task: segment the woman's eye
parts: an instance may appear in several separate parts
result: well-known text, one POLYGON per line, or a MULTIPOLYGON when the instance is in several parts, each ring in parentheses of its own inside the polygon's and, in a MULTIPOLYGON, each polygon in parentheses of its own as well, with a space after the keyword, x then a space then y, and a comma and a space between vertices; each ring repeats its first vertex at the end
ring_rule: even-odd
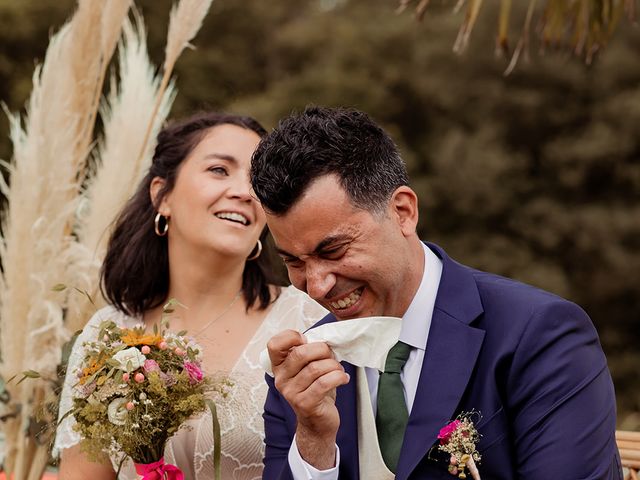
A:
POLYGON ((224 175, 224 176, 228 175, 226 168, 219 166, 213 166, 208 168, 208 171, 218 175, 224 175))

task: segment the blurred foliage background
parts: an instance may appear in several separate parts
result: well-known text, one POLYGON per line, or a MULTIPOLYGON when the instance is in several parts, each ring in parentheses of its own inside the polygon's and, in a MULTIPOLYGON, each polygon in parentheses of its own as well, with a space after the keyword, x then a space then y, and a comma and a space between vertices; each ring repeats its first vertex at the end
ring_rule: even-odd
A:
MULTIPOLYGON (((176 67, 178 95, 172 114, 173 118, 201 109, 220 109, 253 115, 270 128, 283 116, 308 104, 353 106, 368 112, 392 134, 404 156, 421 203, 420 237, 439 243, 450 255, 467 264, 525 281, 571 299, 585 308, 597 326, 618 393, 618 428, 640 429, 640 27, 624 21, 603 53, 590 67, 563 51, 541 53, 534 42, 530 62, 521 61, 510 76, 502 76, 509 61, 494 57, 497 14, 489 4, 481 13, 468 50, 460 57, 451 52, 462 17, 452 15, 450 6, 431 5, 422 24, 415 21, 409 12, 396 16, 396 0, 216 0, 195 42, 196 50, 184 54, 176 67)), ((50 33, 60 27, 74 8, 74 0, 0 0, 0 98, 12 111, 21 110, 29 94, 34 65, 43 58, 50 33)), ((136 0, 148 25, 150 54, 158 65, 162 62, 170 0, 136 0)), ((7 118, 0 117, 0 158, 11 158, 7 118)), ((525 18, 515 5, 514 18, 525 18)), ((520 23, 513 26, 515 44, 520 23)))

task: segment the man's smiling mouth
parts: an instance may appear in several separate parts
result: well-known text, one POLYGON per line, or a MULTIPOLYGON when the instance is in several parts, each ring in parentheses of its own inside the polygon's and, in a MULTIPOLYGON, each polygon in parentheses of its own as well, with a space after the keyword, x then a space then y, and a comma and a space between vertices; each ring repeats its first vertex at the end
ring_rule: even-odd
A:
POLYGON ((360 287, 360 288, 352 292, 347 296, 339 300, 329 302, 329 305, 336 310, 341 310, 346 309, 350 307, 356 303, 360 298, 365 287, 360 287))

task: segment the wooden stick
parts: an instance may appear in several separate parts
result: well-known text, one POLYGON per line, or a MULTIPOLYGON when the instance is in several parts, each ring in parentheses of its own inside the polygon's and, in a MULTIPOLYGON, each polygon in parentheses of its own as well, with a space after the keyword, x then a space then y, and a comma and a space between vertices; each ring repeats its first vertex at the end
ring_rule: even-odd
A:
POLYGON ((617 430, 615 434, 617 440, 627 441, 640 442, 640 432, 629 431, 617 430))

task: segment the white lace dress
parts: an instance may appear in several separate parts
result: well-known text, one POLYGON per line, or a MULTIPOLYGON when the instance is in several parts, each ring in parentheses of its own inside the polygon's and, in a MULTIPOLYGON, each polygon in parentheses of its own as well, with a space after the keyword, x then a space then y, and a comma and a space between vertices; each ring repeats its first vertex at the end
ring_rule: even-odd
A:
MULTIPOLYGON (((217 404, 222 436, 222 454, 221 467, 223 480, 247 480, 260 479, 263 470, 264 432, 262 413, 267 390, 263 371, 258 362, 259 355, 273 335, 285 329, 305 330, 327 313, 325 309, 293 287, 282 288, 281 294, 244 350, 229 376, 234 384, 226 402, 217 404)), ((190 429, 182 429, 168 441, 165 451, 165 461, 179 466, 183 472, 186 480, 207 480, 214 477, 213 454, 213 437, 211 415, 207 413, 189 421, 190 429)), ((139 324, 139 319, 127 316, 111 307, 105 307, 96 313, 89 321, 77 340, 69 360, 68 371, 60 401, 60 414, 67 412, 72 406, 72 387, 76 378, 73 373, 78 367, 83 357, 82 344, 96 338, 98 325, 107 318, 127 327, 139 324)), ((54 456, 62 449, 78 444, 80 435, 72 429, 76 419, 69 415, 59 426, 54 446, 54 456)), ((136 475, 132 462, 126 461, 119 478, 129 480, 142 478, 136 475)))

